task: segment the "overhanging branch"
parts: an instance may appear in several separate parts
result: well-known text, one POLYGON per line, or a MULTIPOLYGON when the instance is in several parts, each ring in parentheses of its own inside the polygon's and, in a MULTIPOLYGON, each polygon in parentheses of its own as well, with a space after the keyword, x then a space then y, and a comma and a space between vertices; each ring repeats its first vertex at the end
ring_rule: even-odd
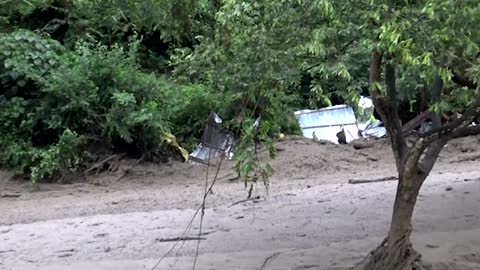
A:
POLYGON ((477 126, 469 126, 461 128, 457 128, 450 133, 443 136, 430 137, 431 141, 426 141, 424 145, 429 145, 422 160, 420 164, 423 171, 428 172, 432 169, 439 155, 443 148, 450 139, 459 138, 463 137, 476 135, 480 134, 480 126, 476 125, 477 126))
POLYGON ((470 126, 458 129, 453 132, 452 133, 451 137, 454 138, 458 138, 470 136, 479 135, 480 133, 480 125, 476 125, 474 126, 470 126))
POLYGON ((469 125, 480 117, 480 96, 469 106, 463 115, 459 118, 439 128, 433 129, 422 134, 421 133, 421 137, 429 137, 433 135, 446 134, 454 132, 456 129, 469 126, 469 125))
MULTIPOLYGON (((420 137, 415 145, 416 147, 418 144, 418 150, 422 152, 425 151, 424 155, 420 162, 420 168, 423 173, 427 173, 431 171, 441 151, 448 141, 452 139, 457 138, 480 134, 480 126, 476 125, 472 127, 472 122, 480 120, 480 97, 478 97, 467 109, 461 117, 441 127, 433 129, 420 135, 420 137)), ((418 156, 415 160, 419 161, 418 156)))
POLYGON ((475 82, 471 80, 467 77, 460 74, 458 72, 452 71, 453 74, 452 81, 457 84, 461 86, 467 87, 471 89, 476 89, 478 86, 475 82))

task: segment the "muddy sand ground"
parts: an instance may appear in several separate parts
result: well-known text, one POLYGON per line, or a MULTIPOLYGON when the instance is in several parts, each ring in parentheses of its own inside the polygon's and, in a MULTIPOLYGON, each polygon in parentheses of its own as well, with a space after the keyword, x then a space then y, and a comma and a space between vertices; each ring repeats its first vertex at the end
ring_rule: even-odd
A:
MULTIPOLYGON (((219 179, 208 199, 196 269, 287 269, 346 269, 356 263, 380 242, 387 233, 396 185, 395 181, 352 185, 347 182, 351 179, 374 179, 396 175, 388 143, 378 140, 372 148, 355 150, 350 146, 320 145, 306 139, 290 138, 277 144, 278 158, 271 162, 276 171, 268 195, 260 184, 255 191, 260 200, 235 203, 245 198, 247 193, 242 183, 235 179, 231 161, 222 166, 219 179)), ((112 184, 119 176, 110 174, 90 177, 83 182, 66 185, 42 184, 38 192, 29 193, 26 184, 10 178, 7 172, 0 173, 0 239, 0 269, 26 270, 31 269, 53 270, 66 269, 81 270, 86 269, 119 270, 152 269, 160 258, 175 247, 155 269, 192 269, 197 241, 190 240, 176 244, 173 238, 180 237, 201 202, 205 181, 206 167, 198 164, 172 163, 168 164, 146 164, 135 167, 129 175, 112 184)), ((471 137, 449 143, 421 192, 414 219, 414 245, 435 270, 480 270, 480 137, 471 137)), ((199 221, 197 217, 185 237, 198 237, 199 221)))

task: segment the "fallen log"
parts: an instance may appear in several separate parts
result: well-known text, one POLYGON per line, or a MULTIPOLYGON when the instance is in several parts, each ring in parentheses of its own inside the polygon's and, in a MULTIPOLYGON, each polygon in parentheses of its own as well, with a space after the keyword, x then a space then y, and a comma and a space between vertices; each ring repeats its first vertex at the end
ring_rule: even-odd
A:
POLYGON ((351 179, 347 182, 350 184, 358 184, 373 183, 380 182, 391 181, 395 181, 399 179, 396 177, 386 177, 384 178, 375 179, 371 179, 357 180, 351 179))
POLYGON ((363 149, 370 148, 374 147, 374 143, 372 141, 364 140, 357 140, 351 143, 354 149, 357 150, 363 149))
POLYGON ((5 198, 17 198, 21 196, 21 194, 14 194, 4 193, 6 194, 1 194, 1 195, 0 197, 5 198))

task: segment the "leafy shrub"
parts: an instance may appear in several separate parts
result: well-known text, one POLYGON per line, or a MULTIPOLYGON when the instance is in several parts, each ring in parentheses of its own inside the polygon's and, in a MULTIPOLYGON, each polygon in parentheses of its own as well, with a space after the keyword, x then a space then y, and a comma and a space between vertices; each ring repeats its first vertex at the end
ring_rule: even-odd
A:
MULTIPOLYGON (((187 153, 179 144, 192 148, 200 138, 210 111, 218 111, 240 135, 246 125, 235 126, 234 116, 242 97, 231 92, 215 91, 207 86, 195 84, 182 85, 142 71, 137 60, 139 41, 131 42, 130 47, 106 46, 89 42, 78 42, 73 51, 68 51, 57 42, 29 31, 22 30, 0 36, 0 75, 2 79, 0 90, 0 143, 1 165, 15 168, 19 174, 29 174, 33 182, 46 178, 55 178, 81 167, 87 157, 94 156, 99 151, 121 151, 136 155, 143 155, 148 159, 156 159, 178 153, 185 157, 187 153), (90 147, 94 141, 103 145, 102 149, 90 147)), ((262 123, 262 138, 280 132, 296 132, 298 126, 286 104, 293 102, 290 96, 266 91, 267 107, 263 108, 268 122, 262 123)))
MULTIPOLYGON (((49 177, 56 171, 65 170, 69 167, 74 167, 74 163, 68 154, 75 151, 63 151, 58 144, 62 140, 72 139, 73 134, 64 129, 59 135, 52 139, 52 144, 46 149, 35 146, 37 136, 42 131, 38 129, 40 121, 38 112, 41 108, 41 99, 43 95, 41 90, 45 83, 45 77, 55 68, 59 65, 59 60, 64 50, 59 43, 26 30, 20 30, 7 34, 0 34, 0 144, 1 164, 7 166, 15 168, 18 174, 32 173, 32 182, 42 177, 49 177), (68 162, 73 166, 65 166, 68 162)), ((70 140, 69 145, 76 146, 74 142, 70 140)), ((46 137, 51 134, 41 134, 41 136, 46 137)))
POLYGON ((152 159, 162 158, 176 152, 185 157, 188 153, 181 147, 174 134, 178 134, 180 142, 192 146, 200 136, 210 110, 218 109, 221 104, 221 97, 202 85, 178 85, 157 76, 143 72, 137 62, 137 52, 138 42, 132 42, 128 48, 117 46, 109 47, 89 42, 78 42, 73 51, 67 51, 58 43, 29 31, 18 31, 0 36, 0 75, 3 79, 0 88, 0 143, 1 165, 16 169, 18 174, 29 174, 33 182, 46 178, 54 178, 73 171, 82 165, 86 157, 94 155, 99 151, 122 151, 152 159), (94 141, 103 145, 102 149, 90 147, 94 141))
POLYGON ((270 130, 268 135, 272 136, 275 134, 280 133, 301 135, 301 130, 297 120, 294 115, 291 104, 296 102, 297 97, 293 95, 287 95, 283 92, 275 92, 270 98, 270 105, 266 116, 268 121, 271 126, 270 130))
POLYGON ((173 87, 172 92, 175 96, 171 102, 172 112, 171 120, 172 122, 172 131, 183 144, 189 149, 193 149, 200 139, 208 117, 210 112, 214 111, 218 113, 222 113, 221 109, 225 101, 224 95, 218 92, 216 93, 210 88, 200 85, 177 86, 179 85, 173 87))
POLYGON ((68 129, 66 129, 61 135, 57 144, 49 146, 45 149, 36 149, 32 156, 34 164, 31 168, 31 179, 33 183, 46 177, 51 177, 57 174, 65 175, 66 173, 73 172, 80 166, 84 158, 81 147, 83 141, 82 137, 68 129))
POLYGON ((29 15, 37 9, 45 8, 52 4, 53 0, 31 0, 27 1, 2 1, 2 7, 0 10, 0 26, 4 24, 8 25, 10 20, 14 17, 19 15, 24 16, 29 15))
POLYGON ((126 51, 119 47, 93 46, 87 43, 79 43, 75 52, 68 55, 62 59, 61 66, 51 73, 43 91, 48 97, 42 107, 43 121, 52 129, 68 127, 82 134, 87 134, 100 138, 106 143, 113 146, 127 145, 148 155, 154 155, 160 152, 159 145, 161 134, 170 131, 168 104, 169 92, 164 90, 170 86, 167 82, 151 74, 146 74, 140 71, 135 61, 134 52, 126 51))
POLYGON ((22 175, 30 172, 31 183, 35 183, 39 180, 57 175, 63 175, 69 172, 76 170, 81 163, 84 155, 81 151, 82 138, 70 130, 66 129, 59 139, 58 143, 45 147, 35 147, 26 141, 8 137, 2 137, 0 144, 2 148, 0 152, 1 156, 0 160, 1 164, 14 168, 16 173, 22 175))
POLYGON ((64 49, 58 42, 41 36, 27 30, 18 30, 8 34, 0 34, 0 93, 9 97, 13 96, 34 97, 38 96, 38 89, 44 77, 54 68, 58 66, 60 56, 64 49))

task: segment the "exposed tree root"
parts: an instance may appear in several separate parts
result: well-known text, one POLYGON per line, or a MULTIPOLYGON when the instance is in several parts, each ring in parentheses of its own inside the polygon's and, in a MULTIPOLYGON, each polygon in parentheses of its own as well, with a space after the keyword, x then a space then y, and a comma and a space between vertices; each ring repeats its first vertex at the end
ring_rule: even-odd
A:
POLYGON ((94 171, 96 171, 95 174, 98 175, 102 169, 107 169, 111 172, 116 171, 119 167, 118 163, 114 163, 113 161, 117 161, 125 155, 127 155, 124 153, 122 154, 117 154, 111 155, 102 160, 95 163, 88 169, 83 172, 84 175, 88 175, 92 173, 94 171))
POLYGON ((404 238, 390 246, 387 238, 361 262, 351 270, 429 270, 430 268, 423 263, 421 259, 421 254, 414 250, 412 246, 406 238, 404 238))
POLYGON ((128 174, 132 172, 133 168, 135 168, 138 164, 144 160, 144 156, 142 154, 142 157, 133 162, 133 164, 127 169, 123 170, 122 174, 115 179, 112 183, 113 184, 117 182, 128 174))

